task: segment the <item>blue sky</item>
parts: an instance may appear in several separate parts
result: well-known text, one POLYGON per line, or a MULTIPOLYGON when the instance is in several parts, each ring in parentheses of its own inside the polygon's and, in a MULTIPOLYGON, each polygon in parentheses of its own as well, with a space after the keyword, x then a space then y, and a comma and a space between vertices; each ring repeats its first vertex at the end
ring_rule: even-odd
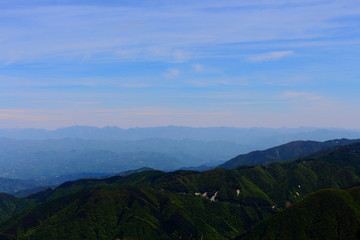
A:
POLYGON ((256 0, 252 1, 236 0, 215 1, 135 0, 103 0, 41 1, 14 0, 0 2, 0 128, 36 127, 50 129, 74 125, 85 125, 100 126, 115 125, 123 128, 174 125, 201 127, 216 126, 249 127, 297 127, 301 126, 359 128, 360 116, 360 4, 358 0, 335 1, 319 0, 256 0))

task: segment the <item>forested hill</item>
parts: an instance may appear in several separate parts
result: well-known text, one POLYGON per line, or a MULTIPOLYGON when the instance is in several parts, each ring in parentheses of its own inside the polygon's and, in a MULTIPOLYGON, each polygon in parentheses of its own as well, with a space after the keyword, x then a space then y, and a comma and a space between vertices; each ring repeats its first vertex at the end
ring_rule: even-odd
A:
POLYGON ((240 240, 256 240, 260 239, 275 240, 284 240, 291 239, 296 240, 319 239, 351 239, 355 240, 360 239, 360 185, 346 190, 330 189, 320 190, 306 197, 294 205, 259 224, 249 232, 243 236, 238 238, 240 240))
POLYGON ((341 146, 346 145, 360 141, 360 140, 337 139, 323 142, 311 141, 296 141, 285 144, 261 151, 254 151, 247 154, 242 154, 218 166, 220 168, 232 169, 244 165, 258 165, 265 164, 270 162, 279 161, 293 160, 302 157, 306 156, 319 151, 337 146, 341 146))
POLYGON ((225 169, 216 169, 204 172, 182 171, 167 173, 159 171, 147 171, 133 174, 124 177, 118 176, 100 180, 82 180, 64 183, 56 189, 38 193, 29 197, 31 201, 39 202, 36 206, 4 222, 0 227, 0 232, 9 239, 55 239, 142 239, 146 240, 173 239, 235 239, 244 234, 262 220, 284 210, 285 206, 303 199, 306 195, 324 188, 338 189, 348 187, 360 182, 360 142, 352 145, 335 147, 292 162, 271 164, 266 166, 247 166, 229 170, 225 169))

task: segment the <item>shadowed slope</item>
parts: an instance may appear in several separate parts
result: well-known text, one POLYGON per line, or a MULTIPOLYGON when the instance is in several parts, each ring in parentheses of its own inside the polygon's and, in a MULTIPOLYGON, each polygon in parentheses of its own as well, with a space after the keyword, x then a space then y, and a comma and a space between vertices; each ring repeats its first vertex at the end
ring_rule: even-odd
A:
POLYGON ((8 194, 2 193, 0 193, 0 222, 1 222, 17 213, 30 207, 34 205, 35 203, 34 201, 27 199, 21 199, 8 194))
MULTIPOLYGON (((177 194, 150 188, 142 187, 138 188, 114 189, 105 188, 89 190, 47 202, 8 221, 1 227, 5 234, 16 236, 19 239, 39 240, 56 239, 132 239, 156 240, 163 239, 202 239, 230 239, 244 231, 244 227, 250 227, 244 222, 249 219, 256 222, 263 218, 265 211, 255 206, 244 206, 222 202, 213 202, 191 194, 177 194)), ((270 216, 269 212, 266 216, 270 216)))
POLYGON ((341 239, 356 240, 360 238, 360 186, 345 190, 328 189, 319 191, 309 195, 299 202, 280 213, 259 224, 244 237, 238 239, 247 240, 254 240, 259 239, 270 240, 295 239, 293 240, 312 239, 325 239, 329 240, 341 239))

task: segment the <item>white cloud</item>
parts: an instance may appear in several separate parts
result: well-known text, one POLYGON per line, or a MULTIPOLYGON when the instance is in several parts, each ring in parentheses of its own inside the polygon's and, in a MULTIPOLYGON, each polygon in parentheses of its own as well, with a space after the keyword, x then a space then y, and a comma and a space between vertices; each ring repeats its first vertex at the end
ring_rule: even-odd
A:
POLYGON ((190 55, 186 52, 182 50, 175 50, 173 54, 175 61, 175 62, 180 63, 184 62, 190 59, 190 55))
POLYGON ((162 76, 165 78, 171 79, 172 78, 176 78, 180 76, 181 75, 181 71, 180 70, 175 68, 170 68, 172 69, 168 69, 165 73, 164 72, 162 76))
POLYGON ((293 51, 279 51, 275 52, 271 52, 259 55, 255 55, 248 58, 249 61, 252 62, 261 62, 266 61, 277 60, 286 56, 290 55, 294 53, 293 51))
POLYGON ((193 64, 192 66, 194 71, 197 72, 202 72, 204 68, 203 65, 196 63, 198 64, 193 64))
POLYGON ((186 51, 174 48, 171 46, 144 46, 142 47, 127 48, 125 47, 120 49, 114 52, 116 56, 126 60, 144 61, 160 61, 174 63, 182 63, 187 61, 191 58, 191 54, 186 51))

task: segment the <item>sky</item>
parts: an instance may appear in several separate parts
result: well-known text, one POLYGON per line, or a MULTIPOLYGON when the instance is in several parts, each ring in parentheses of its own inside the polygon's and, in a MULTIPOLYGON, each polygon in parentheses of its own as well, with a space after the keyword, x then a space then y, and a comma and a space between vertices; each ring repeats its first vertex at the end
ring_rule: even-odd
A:
POLYGON ((360 129, 360 0, 226 0, 222 1, 214 0, 68 0, 0 0, 0 128, 39 128, 52 129, 74 125, 115 126, 125 128, 175 125, 198 127, 224 126, 235 127, 330 127, 360 129))

